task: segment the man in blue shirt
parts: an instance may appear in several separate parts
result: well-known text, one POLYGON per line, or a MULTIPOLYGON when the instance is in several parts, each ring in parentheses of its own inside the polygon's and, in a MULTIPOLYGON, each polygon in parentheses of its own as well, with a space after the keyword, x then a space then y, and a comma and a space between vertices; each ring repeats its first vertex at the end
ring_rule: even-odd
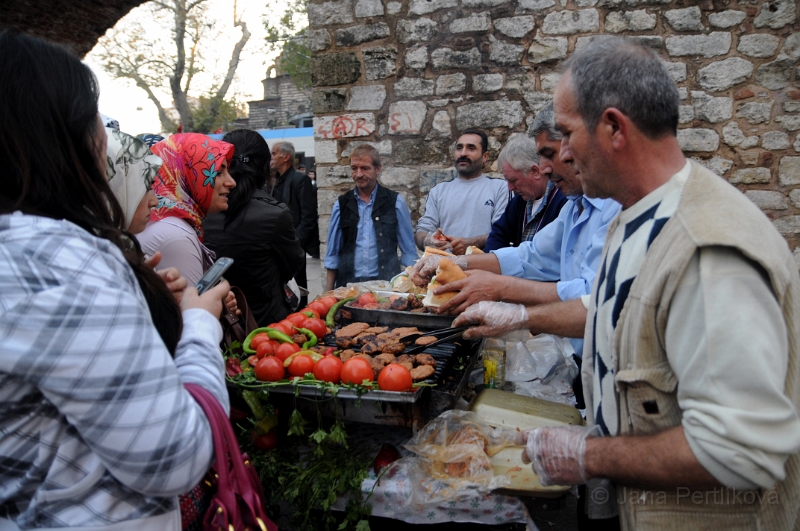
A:
POLYGON ((327 273, 327 290, 349 283, 380 279, 388 280, 416 261, 417 255, 409 210, 401 195, 378 184, 378 178, 381 168, 380 156, 376 149, 366 144, 354 148, 350 158, 350 167, 355 186, 355 190, 341 195, 333 206, 328 233, 328 245, 324 263, 327 273), (398 258, 398 245, 403 257, 398 258))

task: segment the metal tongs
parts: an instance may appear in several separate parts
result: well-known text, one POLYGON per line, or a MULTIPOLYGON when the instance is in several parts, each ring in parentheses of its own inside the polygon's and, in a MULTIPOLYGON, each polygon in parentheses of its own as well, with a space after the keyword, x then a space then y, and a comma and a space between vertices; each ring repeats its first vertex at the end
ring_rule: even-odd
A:
POLYGON ((413 344, 418 338, 444 335, 428 345, 415 346, 409 350, 404 352, 404 354, 415 354, 420 353, 430 347, 446 342, 454 340, 461 336, 470 326, 463 326, 461 327, 454 327, 432 331, 425 333, 417 333, 408 335, 400 338, 400 342, 406 345, 413 344))

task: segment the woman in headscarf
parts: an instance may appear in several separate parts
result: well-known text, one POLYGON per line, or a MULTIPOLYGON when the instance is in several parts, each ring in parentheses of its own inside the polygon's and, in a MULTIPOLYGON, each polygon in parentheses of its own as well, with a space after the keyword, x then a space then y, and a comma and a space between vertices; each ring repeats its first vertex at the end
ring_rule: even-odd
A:
POLYGON ((156 177, 154 190, 159 203, 151 212, 151 222, 138 237, 144 252, 151 255, 161 250, 162 258, 158 268, 176 267, 189 283, 195 285, 216 258, 211 251, 203 245, 204 236, 202 222, 207 215, 226 210, 228 206, 228 195, 237 184, 227 171, 234 150, 232 145, 197 133, 175 134, 167 139, 154 145, 151 150, 162 159, 163 163, 156 177))
POLYGON ((234 263, 226 275, 228 280, 243 291, 255 319, 260 326, 279 321, 287 316, 291 311, 285 296, 283 287, 304 264, 304 252, 295 236, 291 212, 281 203, 262 190, 269 173, 270 149, 262 136, 252 130, 236 130, 226 134, 222 139, 235 147, 235 154, 231 161, 230 172, 237 184, 229 196, 229 207, 225 212, 209 215, 203 225, 208 247, 221 256, 234 258, 234 263))

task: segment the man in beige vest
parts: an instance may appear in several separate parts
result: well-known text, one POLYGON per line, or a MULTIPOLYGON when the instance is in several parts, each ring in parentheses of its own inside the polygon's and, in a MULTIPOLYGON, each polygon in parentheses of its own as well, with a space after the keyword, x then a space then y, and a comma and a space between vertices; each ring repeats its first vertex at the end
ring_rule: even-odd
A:
MULTIPOLYGON (((587 196, 616 199, 624 209, 609 227, 600 268, 584 313, 579 302, 551 304, 551 320, 562 316, 561 332, 577 329, 585 319, 583 379, 589 428, 541 428, 528 433, 525 456, 546 484, 589 484, 588 506, 590 515, 609 516, 607 501, 615 496, 623 529, 748 529, 783 530, 800 529, 798 514, 800 507, 800 365, 800 275, 786 243, 763 213, 724 180, 683 156, 676 138, 679 95, 664 66, 654 54, 637 43, 617 37, 599 37, 569 59, 555 95, 556 125, 563 134, 561 160, 571 159, 587 196)), ((482 301, 454 323, 477 322, 483 335, 534 324, 536 309, 482 301)))

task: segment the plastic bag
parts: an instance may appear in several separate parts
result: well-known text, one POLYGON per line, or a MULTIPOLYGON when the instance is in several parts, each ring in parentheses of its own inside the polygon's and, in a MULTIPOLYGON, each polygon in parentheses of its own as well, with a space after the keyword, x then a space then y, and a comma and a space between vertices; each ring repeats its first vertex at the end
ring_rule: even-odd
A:
POLYGON ((572 358, 573 349, 568 341, 559 336, 543 334, 527 340, 507 343, 506 382, 513 382, 513 389, 515 393, 569 405, 576 405, 572 385, 579 372, 578 366, 572 358))

